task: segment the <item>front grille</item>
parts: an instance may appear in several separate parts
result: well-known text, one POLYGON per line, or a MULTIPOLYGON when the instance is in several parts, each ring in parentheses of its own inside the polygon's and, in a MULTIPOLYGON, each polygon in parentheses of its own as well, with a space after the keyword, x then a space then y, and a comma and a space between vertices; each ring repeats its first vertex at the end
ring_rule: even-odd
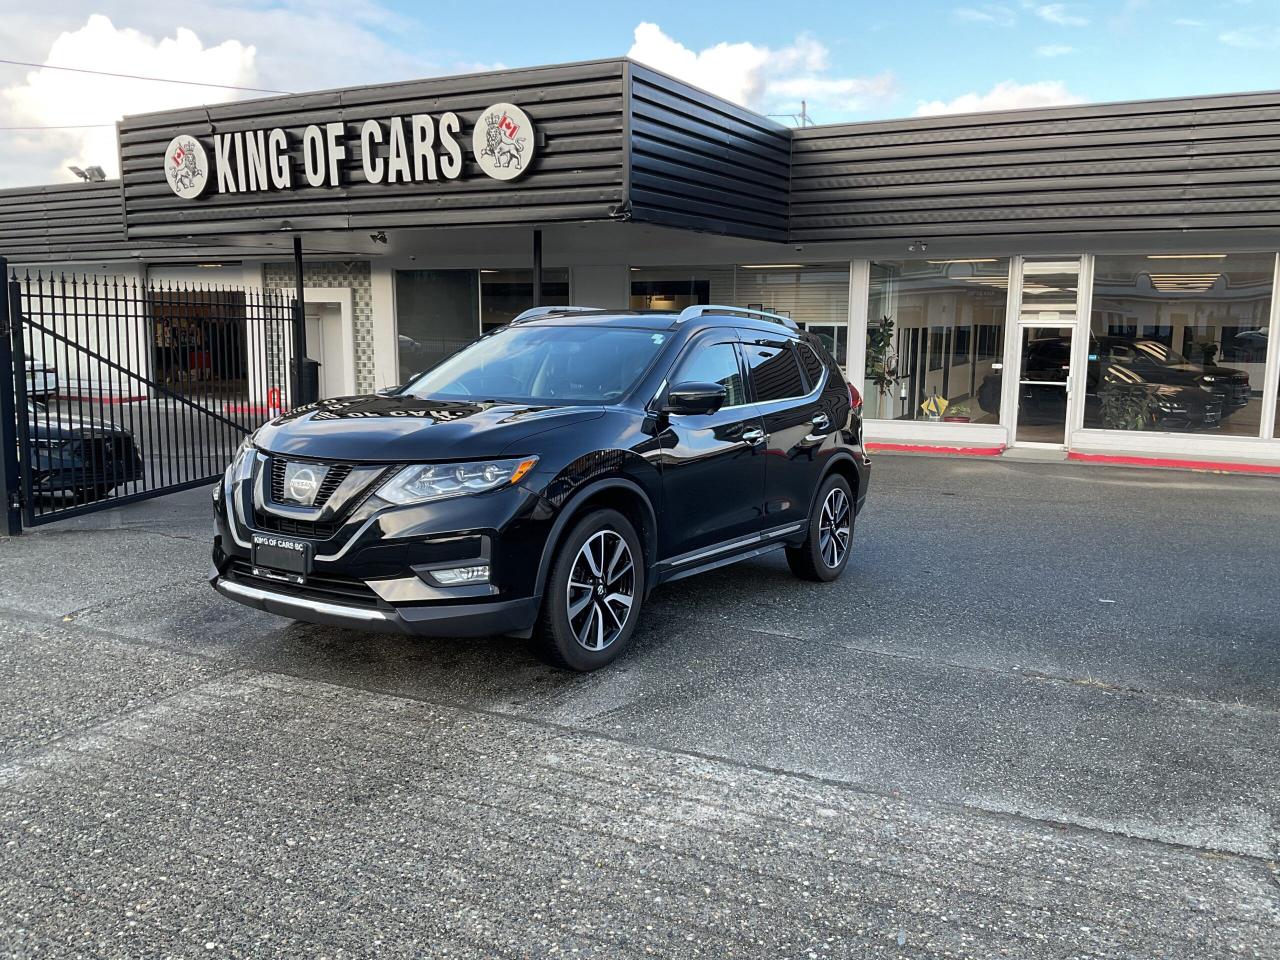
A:
POLYGON ((83 470, 95 478, 120 482, 133 478, 136 472, 135 449, 132 439, 126 436, 97 437, 84 437, 79 442, 78 454, 83 462, 83 470))
MULTIPOLYGON (((325 541, 336 535, 347 518, 367 501, 394 468, 384 470, 369 481, 362 491, 349 498, 337 514, 324 521, 312 521, 281 516, 258 507, 255 511, 255 528, 281 534, 325 541)), ((325 505, 337 488, 356 467, 352 463, 332 464, 318 491, 315 507, 319 509, 325 505)), ((282 493, 285 459, 270 458, 271 497, 274 502, 285 504, 282 493)))
POLYGON ((241 559, 233 559, 227 571, 236 582, 292 597, 352 606, 374 608, 379 605, 379 597, 365 582, 357 579, 316 573, 307 576, 305 585, 297 585, 252 575, 252 563, 241 559))
MULTIPOLYGON (((334 464, 317 464, 321 466, 327 466, 328 470, 319 487, 313 506, 317 508, 324 506, 339 486, 355 467, 348 463, 336 463, 334 464)), ((288 459, 272 457, 270 462, 271 474, 271 495, 274 502, 282 504, 296 502, 286 498, 285 491, 285 473, 288 459)))
POLYGON ((261 511, 256 517, 256 526, 260 529, 281 534, 319 540, 327 540, 334 536, 341 527, 341 522, 336 521, 316 522, 292 519, 261 511))

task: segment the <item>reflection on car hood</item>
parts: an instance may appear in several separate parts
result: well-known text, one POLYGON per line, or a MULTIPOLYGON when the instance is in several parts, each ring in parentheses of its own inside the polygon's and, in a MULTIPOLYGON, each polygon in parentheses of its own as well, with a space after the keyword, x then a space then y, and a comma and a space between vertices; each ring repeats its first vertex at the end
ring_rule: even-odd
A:
POLYGON ((435 400, 409 396, 370 396, 334 398, 302 407, 262 427, 254 439, 258 447, 274 453, 333 460, 398 462, 495 457, 508 452, 514 455, 524 452, 510 447, 539 432, 603 416, 602 408, 589 406, 554 407, 502 402, 464 402, 435 400))
POLYGON ((1216 366, 1207 367, 1193 362, 1183 364, 1171 364, 1158 367, 1156 372, 1149 370, 1143 370, 1144 376, 1153 381, 1160 381, 1162 372, 1167 379, 1175 382, 1195 380, 1208 375, 1220 381, 1247 381, 1248 377, 1245 372, 1235 368, 1216 366))

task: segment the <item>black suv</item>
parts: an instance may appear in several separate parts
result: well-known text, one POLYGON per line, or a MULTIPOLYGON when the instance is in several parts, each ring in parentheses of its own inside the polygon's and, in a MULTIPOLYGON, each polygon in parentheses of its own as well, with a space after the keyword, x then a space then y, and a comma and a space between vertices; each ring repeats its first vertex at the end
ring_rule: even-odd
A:
POLYGON ((697 306, 674 315, 559 307, 530 310, 395 390, 376 395, 326 400, 300 408, 264 426, 245 441, 214 493, 218 524, 211 583, 223 595, 270 612, 312 622, 445 636, 537 635, 551 659, 579 671, 599 668, 618 656, 635 629, 642 601, 656 585, 783 547, 796 575, 821 582, 838 578, 848 561, 854 518, 866 499, 870 464, 861 447, 861 399, 819 340, 781 316, 731 307, 697 306))

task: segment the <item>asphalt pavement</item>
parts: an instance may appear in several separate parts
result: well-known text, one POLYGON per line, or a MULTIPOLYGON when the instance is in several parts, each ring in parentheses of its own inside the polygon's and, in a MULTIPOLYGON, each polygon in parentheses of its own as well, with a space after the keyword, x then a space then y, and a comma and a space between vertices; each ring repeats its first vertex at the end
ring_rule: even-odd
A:
POLYGON ((660 588, 628 653, 611 668, 585 677, 550 669, 519 640, 443 641, 366 634, 292 623, 224 601, 204 583, 211 526, 205 490, 66 521, 0 544, 0 954, 21 957, 548 957, 1280 957, 1280 603, 1276 599, 1280 482, 1270 479, 1059 464, 879 456, 847 576, 832 586, 797 582, 774 556, 660 588))

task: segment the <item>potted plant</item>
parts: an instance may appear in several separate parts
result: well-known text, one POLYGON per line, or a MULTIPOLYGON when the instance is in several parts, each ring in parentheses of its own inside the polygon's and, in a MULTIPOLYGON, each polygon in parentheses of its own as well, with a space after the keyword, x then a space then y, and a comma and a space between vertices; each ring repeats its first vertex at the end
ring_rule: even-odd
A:
POLYGON ((944 422, 962 422, 966 423, 971 422, 972 414, 971 407, 967 401, 952 402, 946 409, 944 416, 942 418, 944 422))
POLYGON ((875 385, 878 397, 877 416, 887 416, 887 403, 900 380, 897 371, 898 357, 892 350, 894 329, 894 322, 889 316, 882 316, 877 324, 868 326, 865 371, 866 378, 875 385))

